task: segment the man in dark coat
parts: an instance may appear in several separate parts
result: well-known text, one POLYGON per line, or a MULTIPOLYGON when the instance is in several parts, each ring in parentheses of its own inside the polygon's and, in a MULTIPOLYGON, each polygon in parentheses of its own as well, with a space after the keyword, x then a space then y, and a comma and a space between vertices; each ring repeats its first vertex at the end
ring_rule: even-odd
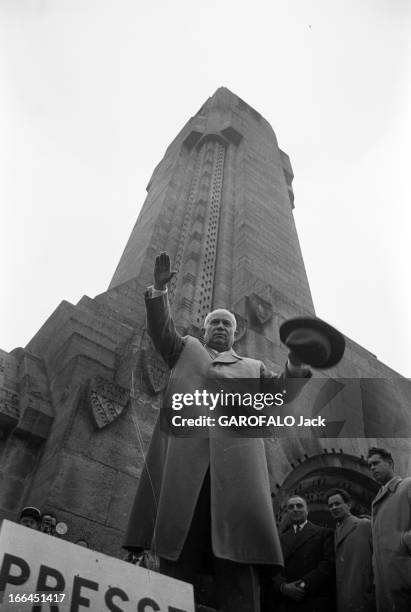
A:
POLYGON ((337 612, 375 612, 375 596, 373 591, 372 546, 371 523, 369 519, 356 517, 351 512, 351 499, 348 493, 342 489, 333 489, 327 493, 329 511, 336 522, 334 537, 336 564, 336 584, 337 612))
MULTIPOLYGON (((135 552, 145 548, 150 549, 160 557, 160 572, 193 583, 203 561, 212 565, 215 575, 215 605, 224 612, 256 612, 260 611, 258 565, 281 566, 283 559, 271 503, 270 484, 264 443, 261 438, 228 437, 219 435, 210 428, 209 437, 172 437, 162 430, 157 421, 129 521, 124 547, 135 552)), ((147 322, 150 335, 156 348, 173 372, 164 398, 163 409, 169 408, 174 393, 189 393, 208 388, 212 380, 236 378, 272 381, 273 393, 286 391, 289 399, 296 396, 312 373, 291 354, 284 373, 277 377, 267 370, 262 362, 240 356, 232 349, 236 324, 234 315, 223 309, 214 311, 206 317, 204 343, 191 336, 182 337, 176 332, 169 310, 167 295, 167 284, 173 276, 168 255, 163 252, 156 260, 154 271, 154 286, 146 293, 147 322)))
MULTIPOLYGON (((287 530, 280 536, 284 559, 284 572, 273 577, 274 588, 282 604, 281 610, 288 612, 333 612, 335 608, 334 586, 335 582, 335 574, 333 532, 329 529, 318 526, 307 520, 308 512, 306 500, 299 496, 292 496, 287 503, 287 511, 291 524, 287 530)), ((264 612, 269 610, 266 604, 264 612)), ((275 606, 273 601, 273 611, 275 606)))

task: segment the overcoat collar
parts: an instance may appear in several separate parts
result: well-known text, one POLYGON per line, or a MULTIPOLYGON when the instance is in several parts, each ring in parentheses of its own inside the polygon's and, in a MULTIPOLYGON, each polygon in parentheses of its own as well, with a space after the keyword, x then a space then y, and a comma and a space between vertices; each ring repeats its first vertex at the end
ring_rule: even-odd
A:
POLYGON ((358 524, 358 518, 352 515, 348 515, 343 522, 341 526, 336 528, 335 535, 335 545, 337 546, 341 544, 344 539, 348 536, 348 534, 355 530, 358 524))
POLYGON ((243 357, 239 356, 232 348, 228 350, 220 353, 217 353, 215 357, 213 359, 213 364, 218 363, 235 363, 240 360, 242 360, 242 358, 243 357))
POLYGON ((395 477, 386 485, 381 487, 372 503, 372 509, 385 498, 389 494, 393 494, 402 480, 403 479, 399 477, 395 477))
POLYGON ((292 524, 288 530, 284 532, 281 538, 282 545, 283 549, 284 558, 285 560, 292 556, 296 550, 302 546, 309 540, 316 535, 318 531, 318 527, 309 521, 308 521, 304 528, 299 532, 295 533, 292 524))

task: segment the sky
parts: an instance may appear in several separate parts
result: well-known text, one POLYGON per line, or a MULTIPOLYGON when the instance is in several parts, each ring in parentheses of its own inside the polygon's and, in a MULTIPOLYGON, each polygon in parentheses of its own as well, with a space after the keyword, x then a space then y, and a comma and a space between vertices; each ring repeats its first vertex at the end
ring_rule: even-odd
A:
POLYGON ((145 187, 171 140, 217 88, 224 85, 261 113, 274 128, 281 148, 289 154, 294 171, 295 219, 317 315, 328 321, 402 375, 411 376, 411 296, 410 267, 411 217, 409 189, 411 150, 411 3, 407 0, 211 0, 201 3, 196 0, 0 0, 0 176, 2 296, 0 303, 0 349, 7 350, 26 345, 63 299, 76 304, 83 294, 93 297, 107 288, 145 198, 145 187))

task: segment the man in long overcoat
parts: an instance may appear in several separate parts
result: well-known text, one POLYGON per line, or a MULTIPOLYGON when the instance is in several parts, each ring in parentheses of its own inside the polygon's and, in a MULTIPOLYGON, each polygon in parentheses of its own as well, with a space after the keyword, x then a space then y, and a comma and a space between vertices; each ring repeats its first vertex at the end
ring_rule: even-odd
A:
POLYGON ((372 504, 373 564, 376 593, 377 612, 409 612, 411 608, 411 478, 402 479, 394 474, 394 462, 391 454, 383 448, 371 447, 368 453, 368 464, 374 479, 382 486, 372 504))
POLYGON ((328 506, 331 514, 337 523, 334 536, 336 571, 337 612, 375 612, 375 598, 373 590, 372 555, 372 546, 371 523, 369 519, 357 517, 350 513, 351 499, 348 493, 341 489, 335 489, 328 492, 328 506))
MULTIPOLYGON (((261 438, 226 437, 210 434, 209 438, 195 437, 173 437, 164 432, 157 421, 130 517, 124 547, 131 551, 150 549, 160 557, 160 572, 193 583, 201 561, 211 562, 215 573, 216 606, 224 612, 256 612, 260 611, 258 565, 282 566, 283 560, 271 500, 269 476, 264 443, 261 438)), ((289 399, 294 398, 312 374, 294 355, 290 355, 283 375, 275 376, 260 361, 240 356, 232 349, 236 324, 234 315, 225 310, 215 310, 205 320, 204 345, 192 336, 181 337, 175 329, 170 313, 167 296, 167 284, 172 277, 168 255, 163 253, 155 259, 154 286, 146 293, 147 324, 150 335, 157 350, 172 370, 169 384, 165 394, 163 408, 169 407, 173 393, 188 393, 207 388, 211 380, 233 378, 272 379, 273 393, 286 391, 289 399)))

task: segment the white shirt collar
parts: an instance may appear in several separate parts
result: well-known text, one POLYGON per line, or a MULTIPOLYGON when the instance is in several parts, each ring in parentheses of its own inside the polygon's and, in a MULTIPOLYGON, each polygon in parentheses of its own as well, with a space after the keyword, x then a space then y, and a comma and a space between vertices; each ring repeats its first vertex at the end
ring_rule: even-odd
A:
POLYGON ((308 520, 306 520, 302 523, 297 525, 298 524, 293 524, 293 528, 295 533, 297 533, 297 530, 300 531, 305 527, 308 522, 308 520))

